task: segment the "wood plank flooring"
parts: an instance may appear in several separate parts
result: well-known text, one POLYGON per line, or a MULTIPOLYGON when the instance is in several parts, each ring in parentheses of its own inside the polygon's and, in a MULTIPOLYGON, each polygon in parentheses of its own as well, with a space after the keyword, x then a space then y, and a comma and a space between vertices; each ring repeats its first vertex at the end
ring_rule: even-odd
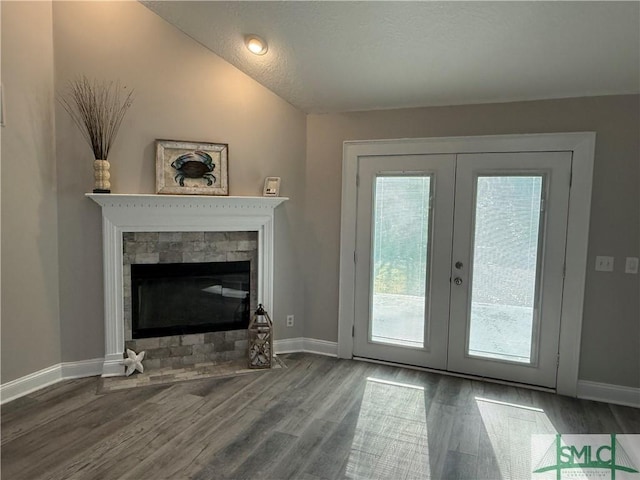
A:
POLYGON ((283 355, 287 368, 227 378, 210 379, 97 394, 98 378, 64 381, 1 407, 1 473, 3 479, 142 479, 294 479, 307 480, 330 479, 531 479, 531 435, 537 433, 640 433, 640 410, 636 409, 568 398, 541 392, 399 368, 307 354, 283 355))

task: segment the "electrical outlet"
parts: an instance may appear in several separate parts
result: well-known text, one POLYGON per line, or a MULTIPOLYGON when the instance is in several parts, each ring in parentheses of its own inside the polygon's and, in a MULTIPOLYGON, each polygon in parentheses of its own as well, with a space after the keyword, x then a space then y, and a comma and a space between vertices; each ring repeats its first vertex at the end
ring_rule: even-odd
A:
POLYGON ((286 326, 289 327, 293 327, 294 325, 294 315, 287 315, 286 320, 286 326))
POLYGON ((596 256, 596 261, 595 270, 598 271, 608 272, 612 272, 614 268, 614 257, 608 256, 596 256))
POLYGON ((632 274, 638 274, 639 264, 639 258, 637 257, 626 257, 625 269, 625 273, 632 274))

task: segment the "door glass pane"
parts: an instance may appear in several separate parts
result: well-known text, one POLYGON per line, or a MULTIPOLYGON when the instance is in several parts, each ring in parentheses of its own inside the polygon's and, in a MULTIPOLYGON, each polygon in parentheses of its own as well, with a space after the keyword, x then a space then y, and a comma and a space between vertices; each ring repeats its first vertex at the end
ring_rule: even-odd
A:
POLYGON ((371 322, 371 341, 420 348, 424 346, 428 252, 430 186, 431 182, 430 176, 377 176, 375 182, 375 195, 373 232, 371 322))
POLYGON ((532 358, 532 344, 535 317, 536 285, 540 230, 540 210, 543 176, 481 176, 477 180, 471 295, 470 327, 468 354, 476 356, 530 363, 532 358))

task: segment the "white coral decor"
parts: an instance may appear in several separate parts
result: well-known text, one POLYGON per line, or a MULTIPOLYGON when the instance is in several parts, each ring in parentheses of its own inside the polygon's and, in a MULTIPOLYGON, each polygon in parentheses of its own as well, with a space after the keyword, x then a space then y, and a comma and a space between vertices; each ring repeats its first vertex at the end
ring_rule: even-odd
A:
POLYGON ((133 351, 128 348, 126 351, 128 358, 124 359, 123 363, 126 367, 126 376, 130 375, 136 370, 143 373, 144 369, 142 362, 146 351, 142 351, 141 353, 137 354, 133 351))

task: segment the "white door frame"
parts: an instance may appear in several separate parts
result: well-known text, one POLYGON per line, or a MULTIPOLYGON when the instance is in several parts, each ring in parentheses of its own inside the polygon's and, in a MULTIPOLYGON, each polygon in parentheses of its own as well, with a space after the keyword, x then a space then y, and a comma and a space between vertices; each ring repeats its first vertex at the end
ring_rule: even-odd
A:
POLYGON ((565 281, 562 305, 557 382, 556 393, 575 397, 577 393, 586 268, 596 132, 577 132, 521 135, 508 135, 357 141, 345 141, 343 152, 341 234, 339 291, 338 358, 353 358, 354 297, 355 273, 354 254, 356 246, 357 174, 359 157, 364 156, 422 154, 443 154, 501 152, 569 151, 573 154, 572 179, 569 196, 565 281))

